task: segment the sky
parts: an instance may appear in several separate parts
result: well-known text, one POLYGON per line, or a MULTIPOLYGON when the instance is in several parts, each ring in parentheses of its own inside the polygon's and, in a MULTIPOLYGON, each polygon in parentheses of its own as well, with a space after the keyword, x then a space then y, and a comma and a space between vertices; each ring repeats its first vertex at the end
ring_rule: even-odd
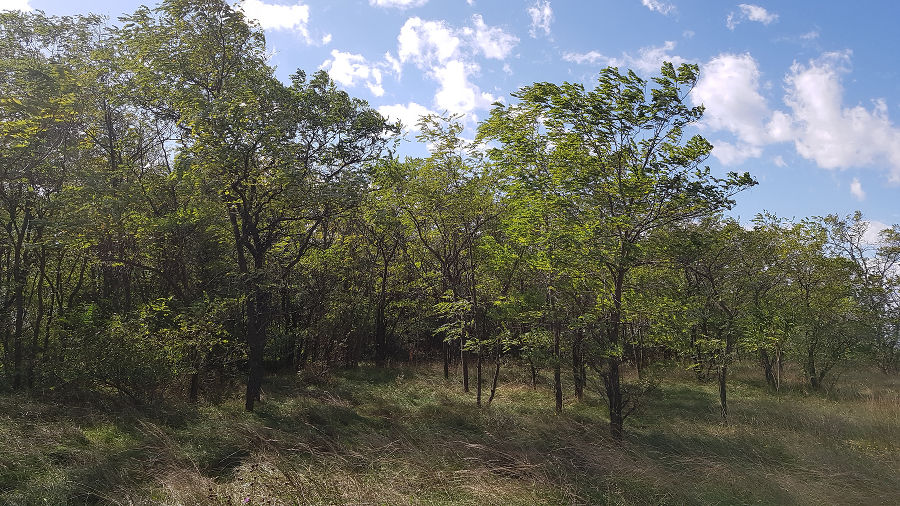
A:
MULTIPOLYGON (((759 0, 755 3, 706 0, 236 0, 236 4, 264 30, 278 76, 284 80, 298 68, 310 72, 323 68, 348 93, 366 100, 385 115, 409 125, 407 150, 413 153, 416 116, 430 112, 463 114, 470 131, 496 101, 511 102, 511 92, 537 81, 595 83, 599 70, 609 65, 633 69, 644 78, 652 77, 663 61, 700 64, 701 78, 689 97, 692 104, 703 104, 707 110, 696 130, 716 146, 708 162, 714 173, 749 171, 761 184, 738 195, 734 214, 745 223, 764 210, 793 219, 861 210, 875 229, 900 222, 900 39, 896 23, 900 16, 900 2, 893 0, 840 1, 820 0, 759 0)), ((133 12, 142 2, 127 0, 79 2, 68 0, 0 0, 0 9, 42 10, 49 14, 67 15, 88 12, 107 15, 113 24, 121 14, 133 12)))

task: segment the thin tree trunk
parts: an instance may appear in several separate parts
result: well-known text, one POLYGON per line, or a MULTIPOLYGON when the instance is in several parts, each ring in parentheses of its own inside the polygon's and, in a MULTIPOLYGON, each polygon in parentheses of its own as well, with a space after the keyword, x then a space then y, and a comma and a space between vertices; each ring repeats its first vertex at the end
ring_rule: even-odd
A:
POLYGON ((460 355, 462 364, 462 368, 463 384, 464 392, 468 393, 470 391, 469 384, 468 354, 464 348, 465 346, 464 341, 465 337, 462 337, 460 345, 460 355))
POLYGON ((581 401, 583 397, 585 383, 584 370, 584 358, 583 351, 584 333, 583 329, 579 329, 576 333, 572 348, 572 356, 573 360, 572 367, 574 383, 574 392, 577 400, 581 401))
POLYGON ((553 349, 554 355, 554 375, 555 397, 555 410, 557 414, 561 414, 563 407, 563 393, 561 379, 561 331, 557 322, 554 322, 554 345, 553 349))
POLYGON ((537 389, 536 388, 536 383, 537 371, 535 365, 533 361, 533 358, 529 357, 529 361, 531 377, 531 385, 533 390, 537 389))
POLYGON ((495 368, 492 380, 491 391, 487 403, 489 407, 495 395, 497 387, 501 363, 502 350, 502 346, 498 337, 497 343, 497 347, 496 360, 495 368))
MULTIPOLYGON (((611 436, 616 439, 622 439, 623 435, 624 409, 624 398, 622 393, 620 368, 621 358, 612 352, 607 359, 607 368, 604 379, 608 400, 611 436)), ((625 271, 620 269, 615 274, 615 279, 613 299, 613 311, 611 315, 609 338, 609 345, 612 350, 617 350, 620 342, 621 324, 621 304, 625 275, 625 271)))
POLYGON ((724 363, 720 368, 718 377, 719 383, 719 392, 722 421, 727 423, 728 414, 727 399, 727 375, 728 365, 724 363))
POLYGON ((482 403, 482 372, 483 358, 481 346, 479 346, 478 352, 477 363, 476 380, 477 402, 476 402, 478 407, 481 407, 482 403))

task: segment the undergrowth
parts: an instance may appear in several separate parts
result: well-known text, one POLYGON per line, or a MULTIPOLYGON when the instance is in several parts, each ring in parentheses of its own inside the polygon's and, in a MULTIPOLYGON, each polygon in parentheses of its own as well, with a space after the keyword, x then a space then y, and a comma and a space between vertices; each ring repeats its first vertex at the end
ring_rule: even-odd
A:
POLYGON ((583 402, 568 398, 563 415, 554 415, 552 396, 546 383, 535 389, 520 381, 525 374, 510 368, 491 407, 477 408, 473 396, 431 367, 377 369, 367 367, 337 372, 314 384, 299 376, 269 377, 263 401, 255 413, 244 413, 240 398, 198 405, 172 404, 136 408, 108 398, 83 402, 53 402, 0 394, 0 504, 455 504, 892 504, 900 497, 900 379, 873 372, 846 373, 839 384, 824 394, 789 386, 771 393, 748 371, 738 371, 730 386, 729 424, 720 421, 716 386, 671 371, 626 423, 627 435, 621 443, 608 438, 605 399, 588 392, 583 402))

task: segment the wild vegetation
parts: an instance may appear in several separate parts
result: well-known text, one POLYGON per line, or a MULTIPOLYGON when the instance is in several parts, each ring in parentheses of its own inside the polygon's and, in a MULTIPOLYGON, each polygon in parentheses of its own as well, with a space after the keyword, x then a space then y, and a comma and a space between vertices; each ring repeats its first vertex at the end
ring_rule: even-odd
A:
POLYGON ((725 215, 741 191, 757 183, 748 173, 717 174, 704 165, 713 147, 692 130, 704 111, 685 102, 698 78, 697 66, 665 64, 650 81, 618 68, 603 69, 595 85, 536 83, 516 91, 510 104, 497 104, 469 141, 461 117, 423 117, 417 130, 429 156, 399 158, 401 127, 335 86, 326 73, 294 73, 288 85, 274 77, 261 31, 223 0, 166 0, 154 9, 143 7, 112 27, 93 16, 57 18, 38 13, 0 12, 0 388, 5 418, 0 418, 0 499, 7 501, 232 502, 244 501, 485 503, 588 502, 887 502, 898 494, 898 374, 900 359, 900 226, 875 233, 861 214, 791 220, 763 213, 747 226, 725 215))

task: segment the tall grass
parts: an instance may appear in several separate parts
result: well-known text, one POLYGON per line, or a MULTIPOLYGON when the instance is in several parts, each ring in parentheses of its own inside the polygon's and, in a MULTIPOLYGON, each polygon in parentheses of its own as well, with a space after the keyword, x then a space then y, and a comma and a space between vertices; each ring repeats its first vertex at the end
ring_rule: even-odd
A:
POLYGON ((564 414, 556 416, 546 377, 536 390, 523 382, 526 374, 510 367, 491 408, 480 409, 455 381, 445 381, 437 368, 423 367, 379 369, 369 367, 337 372, 314 384, 302 377, 272 377, 257 413, 245 413, 238 398, 199 406, 169 405, 139 411, 106 399, 86 404, 40 402, 10 395, 0 397, 0 503, 5 504, 782 504, 895 504, 900 496, 900 379, 869 371, 848 371, 829 392, 808 392, 797 382, 776 393, 765 389, 752 369, 738 369, 731 384, 729 424, 720 422, 716 385, 697 382, 687 374, 671 371, 627 423, 627 437, 621 444, 608 438, 605 400, 590 391, 582 403, 567 397, 564 414))

